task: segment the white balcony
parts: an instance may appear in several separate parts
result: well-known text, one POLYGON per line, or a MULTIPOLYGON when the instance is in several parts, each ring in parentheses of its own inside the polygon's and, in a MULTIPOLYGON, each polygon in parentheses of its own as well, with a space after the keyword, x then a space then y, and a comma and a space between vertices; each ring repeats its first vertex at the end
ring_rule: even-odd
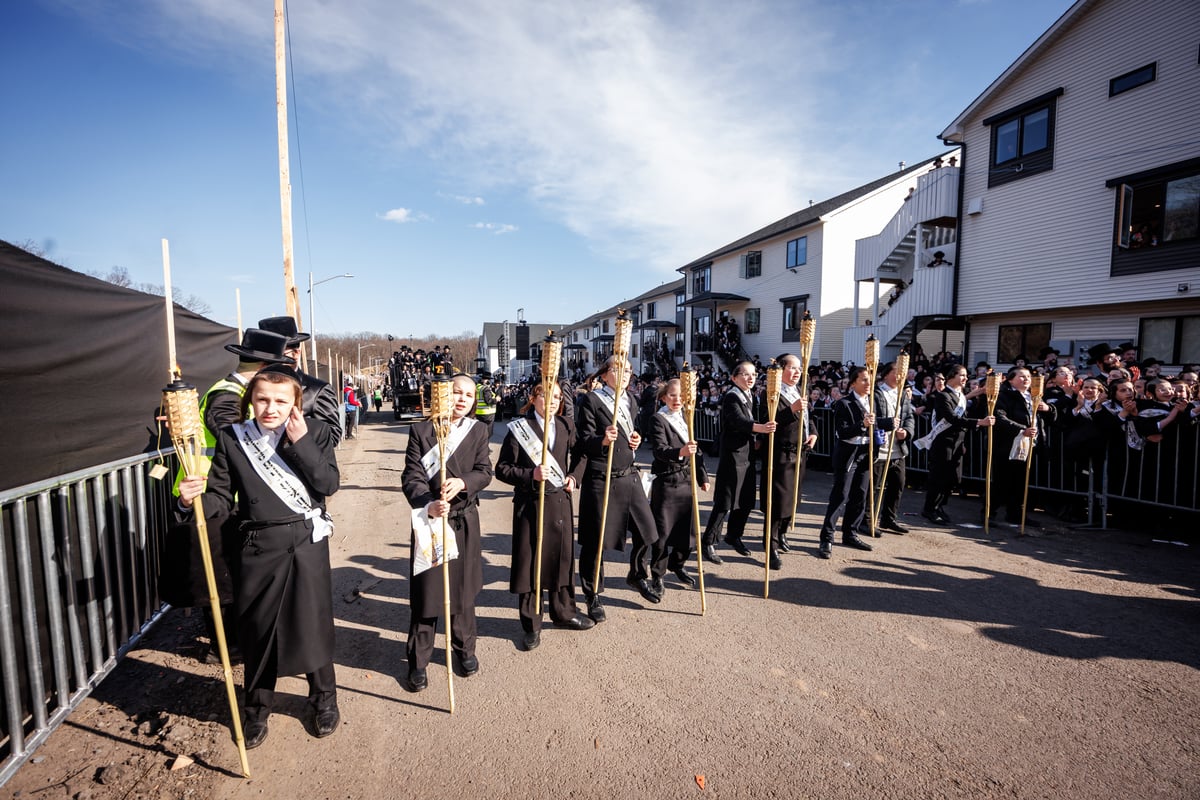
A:
POLYGON ((914 193, 900 208, 879 234, 856 241, 855 260, 855 281, 873 280, 877 276, 887 279, 897 277, 917 247, 915 231, 918 224, 940 220, 955 219, 957 215, 960 167, 943 167, 918 176, 914 193))

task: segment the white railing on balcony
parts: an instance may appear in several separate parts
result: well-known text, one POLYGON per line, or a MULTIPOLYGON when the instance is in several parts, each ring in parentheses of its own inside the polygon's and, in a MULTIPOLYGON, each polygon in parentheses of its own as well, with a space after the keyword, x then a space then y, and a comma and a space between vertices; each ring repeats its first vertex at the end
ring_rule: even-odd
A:
MULTIPOLYGON (((953 298, 954 266, 929 267, 917 266, 914 271, 913 281, 888 308, 885 302, 880 310, 882 315, 875 325, 887 327, 893 336, 899 333, 915 316, 950 316, 953 312, 953 298)), ((889 340, 877 333, 877 337, 886 345, 889 340)))
POLYGON ((855 263, 855 281, 874 279, 881 266, 919 223, 945 218, 956 218, 958 205, 959 167, 943 167, 918 176, 914 193, 902 206, 878 235, 856 240, 855 263))

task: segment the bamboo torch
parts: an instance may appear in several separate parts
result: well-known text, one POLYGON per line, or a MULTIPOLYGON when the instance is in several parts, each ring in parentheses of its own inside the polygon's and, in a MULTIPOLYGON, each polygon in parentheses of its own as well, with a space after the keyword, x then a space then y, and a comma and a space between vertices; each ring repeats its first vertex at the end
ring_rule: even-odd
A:
MULTIPOLYGON (((987 461, 985 467, 985 498, 984 521, 983 525, 985 534, 990 532, 992 469, 994 426, 988 426, 987 433, 987 461)), ((988 417, 993 416, 999 395, 1001 380, 1000 374, 988 369, 985 386, 988 417)))
MULTIPOLYGON (((768 436, 767 463, 767 477, 764 489, 765 499, 764 554, 764 599, 769 597, 771 549, 770 537, 772 525, 773 463, 775 435, 773 430, 768 436)), ((766 393, 767 413, 767 422, 775 421, 779 401, 782 371, 778 364, 772 359, 767 369, 766 393)))
MULTIPOLYGON (((440 487, 444 487, 446 480, 446 441, 449 436, 453 410, 453 380, 440 372, 431 382, 430 416, 437 440, 440 465, 440 487)), ((441 516, 441 564, 443 583, 443 614, 445 622, 445 647, 447 667, 447 684, 450 714, 455 713, 455 701, 452 664, 450 575, 448 553, 448 513, 441 516)), ((438 551, 436 541, 434 547, 435 556, 438 551)))
MULTIPOLYGON (((698 585, 701 603, 701 615, 706 614, 706 600, 704 586, 704 575, 700 542, 701 529, 700 524, 697 479, 696 455, 689 456, 690 466, 693 527, 697 542, 696 552, 698 585)), ((685 360, 679 376, 683 415, 686 422, 689 442, 695 441, 694 426, 694 418, 696 398, 696 375, 685 360)))
MULTIPOLYGON (((894 371, 897 386, 896 417, 900 416, 902 407, 910 357, 907 352, 901 352, 895 362, 894 371)), ((896 437, 896 431, 894 426, 888 441, 884 466, 879 489, 879 496, 874 513, 877 521, 881 512, 883 499, 886 489, 888 471, 896 437)))
MULTIPOLYGON (((631 341, 632 323, 625 315, 624 309, 618 309, 618 316, 615 321, 612 359, 615 376, 614 402, 612 425, 619 427, 619 411, 624 398, 624 383, 626 379, 626 360, 631 341)), ((593 590, 599 595, 601 568, 608 511, 613 458, 616 442, 608 448, 603 497, 602 514, 597 547, 597 554, 593 582, 593 590)))
POLYGON ((551 329, 543 342, 541 364, 541 383, 544 401, 544 411, 541 467, 544 477, 539 483, 539 495, 537 525, 537 534, 534 565, 535 577, 535 614, 541 615, 541 584, 544 523, 545 485, 545 472, 548 466, 550 454, 549 433, 554 422, 554 412, 552 406, 553 396, 561 361, 562 340, 554 335, 551 329))
MULTIPOLYGON (((163 391, 162 407, 177 455, 186 475, 202 475, 205 471, 201 463, 205 450, 204 426, 200 416, 198 397, 195 387, 182 381, 177 359, 168 240, 162 239, 164 286, 168 341, 168 360, 170 383, 163 391)), ((216 583, 201 495, 192 502, 203 566, 231 713, 234 736, 238 751, 243 777, 249 778, 250 774, 232 672, 224 630, 219 594, 216 583)))
MULTIPOLYGON (((815 322, 807 309, 801 322, 800 333, 800 359, 801 363, 800 396, 808 402, 808 374, 815 335, 815 322)), ((811 419, 811 410, 806 410, 797 429, 797 461, 792 503, 792 513, 790 521, 790 531, 795 529, 800 489, 803 477, 803 442, 807 432, 807 419, 811 419)))
MULTIPOLYGON (((1031 400, 1030 404, 1031 427, 1038 428, 1038 407, 1042 399, 1044 388, 1044 376, 1035 374, 1031 376, 1030 391, 1031 400)), ((1019 532, 1020 536, 1025 536, 1025 528, 1027 511, 1026 509, 1028 497, 1031 468, 1037 439, 1036 434, 1029 446, 1029 452, 1026 459, 1026 464, 1022 505, 1021 525, 1019 532)))
MULTIPOLYGON (((872 423, 867 430, 867 450, 869 481, 869 489, 868 493, 870 536, 878 538, 880 535, 877 526, 874 498, 875 491, 874 470, 874 434, 875 428, 872 423)), ((874 414, 874 390, 879 358, 879 342, 872 333, 866 340, 864 362, 867 369, 869 381, 867 392, 868 413, 874 414)))

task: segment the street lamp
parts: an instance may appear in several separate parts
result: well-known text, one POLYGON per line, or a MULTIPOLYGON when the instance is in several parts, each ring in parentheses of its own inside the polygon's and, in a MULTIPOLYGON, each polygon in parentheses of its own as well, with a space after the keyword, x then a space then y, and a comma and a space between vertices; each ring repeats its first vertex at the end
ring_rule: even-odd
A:
POLYGON ((372 348, 377 347, 377 345, 371 344, 359 344, 357 354, 357 373, 360 377, 362 375, 361 362, 361 350, 365 348, 372 348))
MULTIPOLYGON (((353 278, 353 274, 347 273, 334 276, 314 282, 312 273, 310 270, 308 292, 310 301, 309 334, 310 332, 311 351, 313 355, 314 365, 314 373, 320 372, 316 365, 318 361, 317 338, 314 310, 314 286, 333 280, 340 278, 353 278)), ((330 376, 332 379, 332 365, 329 365, 330 376)))

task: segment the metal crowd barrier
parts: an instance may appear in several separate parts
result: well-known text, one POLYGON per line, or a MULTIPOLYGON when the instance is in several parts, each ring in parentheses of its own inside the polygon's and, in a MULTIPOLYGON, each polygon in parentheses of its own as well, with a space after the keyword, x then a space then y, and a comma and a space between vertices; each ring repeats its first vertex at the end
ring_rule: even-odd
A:
MULTIPOLYGON (((1073 501, 1087 516, 1090 525, 1107 528, 1109 511, 1119 506, 1158 509, 1177 512, 1200 512, 1200 489, 1196 486, 1200 470, 1200 425, 1183 424, 1168 432, 1161 443, 1147 443, 1141 451, 1130 450, 1122 439, 1113 436, 1103 460, 1086 460, 1069 450, 1062 427, 1050 426, 1045 450, 1039 449, 1031 468, 1030 491, 1034 497, 1054 496, 1064 502, 1073 501)), ((986 473, 986 433, 984 429, 968 434, 962 472, 964 486, 982 494, 986 473)), ((829 466, 835 439, 832 408, 813 409, 812 416, 819 440, 809 456, 809 466, 820 470, 829 466)), ((696 410, 697 441, 714 444, 720 437, 720 417, 696 410)), ((928 473, 928 452, 911 446, 906 463, 908 474, 922 476, 928 473)), ((932 424, 928 414, 916 416, 916 439, 928 433, 932 424)))
POLYGON ((0 786, 7 782, 28 757, 87 696, 165 611, 157 592, 159 557, 171 516, 171 487, 176 465, 172 449, 159 453, 140 455, 0 493, 0 720, 4 720, 0 743, 0 786), (161 458, 169 473, 163 480, 150 479, 148 470, 161 458))

